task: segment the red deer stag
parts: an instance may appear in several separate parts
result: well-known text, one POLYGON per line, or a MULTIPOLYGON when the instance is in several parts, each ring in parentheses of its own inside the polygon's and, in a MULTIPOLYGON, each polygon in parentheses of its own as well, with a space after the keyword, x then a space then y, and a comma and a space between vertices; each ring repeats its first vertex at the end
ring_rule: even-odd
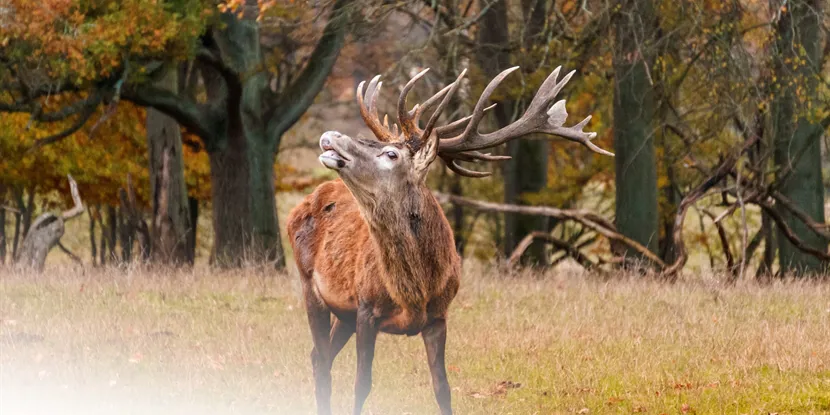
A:
POLYGON ((375 342, 378 332, 410 335, 421 334, 425 345, 435 395, 442 414, 452 413, 450 391, 445 368, 446 321, 448 308, 459 288, 460 260, 454 248, 453 234, 441 207, 425 184, 428 168, 437 157, 442 158, 451 170, 463 176, 482 177, 490 173, 468 170, 456 161, 495 161, 510 158, 479 152, 531 133, 547 133, 580 143, 599 153, 613 155, 589 142, 597 134, 583 131, 591 116, 571 128, 564 126, 567 116, 564 101, 552 102, 571 77, 573 71, 558 82, 559 67, 543 83, 524 115, 515 122, 495 132, 481 133, 478 128, 491 93, 516 66, 497 75, 483 92, 471 115, 442 126, 435 126, 438 118, 459 86, 464 75, 409 111, 405 100, 416 81, 425 75, 426 69, 415 76, 403 87, 397 106, 399 126, 378 119, 376 105, 382 83, 376 75, 363 94, 364 81, 356 89, 362 119, 375 136, 375 140, 354 138, 332 131, 322 134, 319 143, 323 152, 318 158, 324 166, 337 172, 341 178, 322 184, 293 209, 288 218, 288 232, 301 278, 304 298, 314 346, 311 355, 318 413, 330 414, 331 369, 334 358, 352 335, 356 332, 357 360, 354 414, 359 414, 370 391, 375 342), (436 107, 423 129, 419 123, 420 115, 436 107))

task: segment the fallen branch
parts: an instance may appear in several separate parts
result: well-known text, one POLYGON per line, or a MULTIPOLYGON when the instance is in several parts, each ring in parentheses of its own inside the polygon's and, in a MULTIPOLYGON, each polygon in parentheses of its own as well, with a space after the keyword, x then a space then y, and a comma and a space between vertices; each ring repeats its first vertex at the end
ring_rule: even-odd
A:
POLYGON ((59 241, 58 241, 57 245, 59 249, 72 259, 72 260, 80 265, 84 265, 81 259, 67 248, 59 241))
POLYGON ((540 240, 546 243, 550 243, 555 247, 564 251, 578 263, 587 270, 593 270, 597 268, 597 264, 592 261, 577 248, 565 241, 557 238, 548 233, 539 231, 534 231, 525 236, 520 242, 511 254, 507 261, 508 266, 515 265, 534 240, 540 240))
POLYGON ((552 217, 565 220, 573 220, 611 240, 617 241, 633 249, 662 269, 668 267, 665 262, 643 245, 617 232, 615 226, 608 220, 590 211, 581 209, 563 209, 541 206, 523 206, 482 201, 438 192, 433 192, 438 201, 442 203, 454 203, 483 211, 509 213, 516 213, 552 217))
POLYGON ((722 248, 727 264, 727 269, 729 276, 729 281, 733 282, 737 279, 738 275, 736 272, 737 268, 735 265, 734 257, 730 247, 727 233, 721 222, 716 220, 716 215, 707 209, 703 211, 713 222, 716 227, 722 248))

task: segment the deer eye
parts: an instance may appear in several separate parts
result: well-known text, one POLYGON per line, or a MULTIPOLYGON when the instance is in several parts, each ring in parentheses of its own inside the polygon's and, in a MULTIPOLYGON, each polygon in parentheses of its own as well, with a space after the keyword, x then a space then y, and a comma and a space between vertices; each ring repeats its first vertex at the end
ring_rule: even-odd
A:
POLYGON ((398 154, 396 152, 389 150, 391 151, 387 151, 384 153, 389 159, 393 160, 395 160, 398 158, 398 154))

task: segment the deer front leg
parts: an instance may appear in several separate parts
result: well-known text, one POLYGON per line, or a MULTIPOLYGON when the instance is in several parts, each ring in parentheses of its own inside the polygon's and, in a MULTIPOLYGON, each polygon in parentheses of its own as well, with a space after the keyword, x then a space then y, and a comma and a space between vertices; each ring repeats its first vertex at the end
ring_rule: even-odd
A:
POLYGON ((331 350, 329 334, 331 327, 331 314, 315 294, 311 287, 305 286, 304 290, 307 314, 314 347, 311 353, 311 358, 315 383, 315 393, 318 415, 331 415, 330 399, 331 395, 331 350))
POLYGON ((425 345, 435 396, 442 414, 445 415, 452 414, 451 401, 451 393, 446 371, 445 364, 446 324, 446 319, 436 319, 422 330, 422 337, 425 345))
POLYGON ((357 368, 357 374, 355 384, 355 401, 353 415, 359 415, 372 387, 372 366, 377 335, 377 329, 371 306, 361 303, 358 308, 356 323, 357 368))

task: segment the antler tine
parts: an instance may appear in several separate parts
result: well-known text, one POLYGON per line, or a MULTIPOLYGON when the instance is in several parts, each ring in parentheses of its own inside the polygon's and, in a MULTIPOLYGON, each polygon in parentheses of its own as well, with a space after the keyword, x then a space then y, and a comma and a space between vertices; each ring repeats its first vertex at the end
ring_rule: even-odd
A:
POLYGON ((468 151, 466 152, 455 153, 450 156, 446 156, 457 160, 464 161, 472 162, 477 161, 499 161, 508 160, 512 158, 511 156, 507 156, 493 155, 489 153, 483 153, 476 151, 468 151))
MULTIPOLYGON (((477 132, 478 125, 483 117, 486 103, 490 96, 507 75, 508 75, 520 67, 516 66, 503 71, 492 80, 482 93, 478 101, 462 134, 456 137, 446 139, 441 141, 441 148, 452 148, 463 145, 468 141, 472 141, 481 136, 477 132)), ((460 151, 471 149, 479 149, 477 148, 461 148, 460 151)))
MULTIPOLYGON (((446 86, 434 95, 419 105, 416 105, 408 114, 413 117, 415 125, 418 125, 420 117, 423 113, 430 111, 432 107, 446 96, 451 97, 453 96, 456 90, 460 86, 460 82, 468 70, 465 68, 457 78, 456 81, 446 86)), ((435 112, 439 114, 442 112, 443 108, 435 112)))
POLYGON ((426 68, 411 78, 409 82, 405 85, 400 94, 397 106, 398 118, 401 128, 402 133, 408 137, 404 138, 409 140, 409 136, 416 135, 418 130, 414 115, 417 113, 417 105, 411 114, 406 108, 406 99, 409 92, 413 87, 415 83, 427 73, 430 68, 426 68))
POLYGON ((379 141, 386 142, 392 141, 398 136, 388 129, 386 121, 381 125, 376 109, 377 100, 382 84, 379 80, 381 75, 377 75, 370 81, 364 97, 363 88, 366 81, 362 81, 358 86, 356 92, 356 97, 362 118, 367 126, 373 133, 379 141))
POLYGON ((489 172, 483 172, 471 170, 463 167, 457 164, 457 160, 451 158, 441 157, 445 162, 446 166, 452 171, 459 175, 467 177, 476 178, 480 178, 489 176, 493 173, 489 172))
MULTIPOLYGON (((467 71, 466 67, 459 75, 455 81, 446 87, 440 92, 427 100, 421 108, 427 108, 433 105, 432 101, 437 99, 443 92, 443 98, 438 106, 428 121, 421 135, 422 140, 428 140, 433 130, 435 124, 451 98, 459 87, 461 82, 467 71)), ((417 122, 419 114, 414 118, 417 126, 417 122)))
MULTIPOLYGON (((470 115, 450 123, 446 125, 435 128, 436 135, 440 138, 445 138, 450 137, 454 134, 462 132, 466 128, 468 121, 473 117, 470 115)), ((483 110, 485 113, 491 110, 498 105, 494 103, 483 110)))

